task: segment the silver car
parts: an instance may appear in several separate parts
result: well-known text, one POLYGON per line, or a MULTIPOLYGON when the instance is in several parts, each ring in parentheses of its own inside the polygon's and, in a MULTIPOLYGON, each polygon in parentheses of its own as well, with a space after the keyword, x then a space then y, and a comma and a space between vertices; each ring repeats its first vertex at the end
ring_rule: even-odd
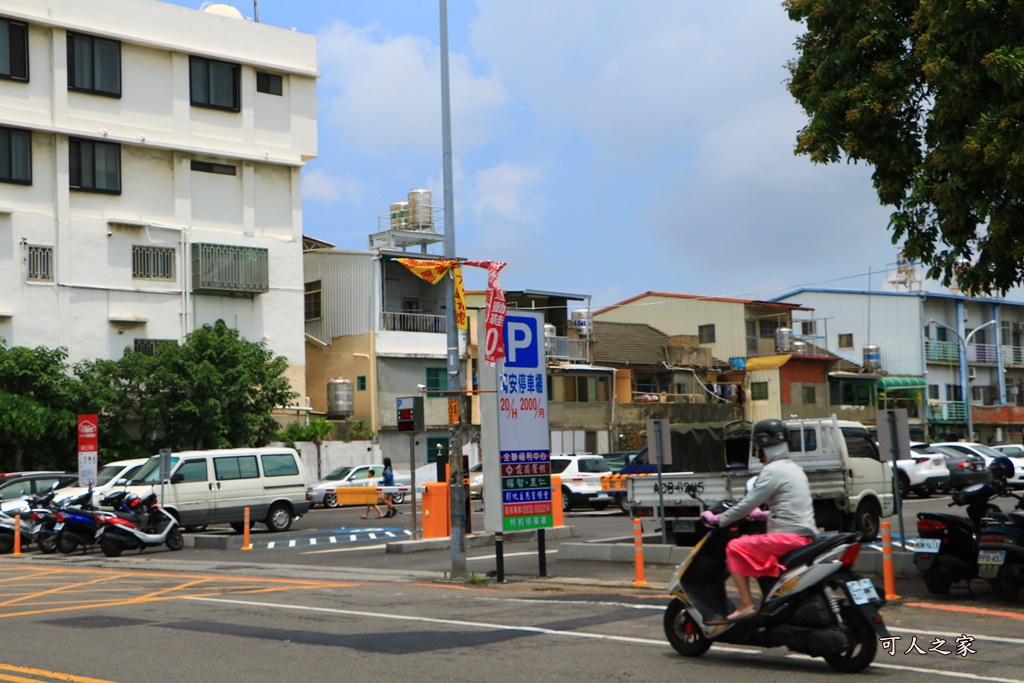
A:
MULTIPOLYGON (((364 486, 376 486, 379 480, 383 478, 384 466, 379 463, 369 465, 347 466, 338 467, 325 476, 324 480, 309 489, 310 502, 314 505, 321 505, 327 508, 335 508, 339 505, 335 489, 341 487, 364 486)), ((411 482, 410 476, 394 472, 395 484, 399 486, 409 486, 411 482)), ((393 495, 393 501, 396 505, 404 502, 405 494, 399 491, 393 495)))

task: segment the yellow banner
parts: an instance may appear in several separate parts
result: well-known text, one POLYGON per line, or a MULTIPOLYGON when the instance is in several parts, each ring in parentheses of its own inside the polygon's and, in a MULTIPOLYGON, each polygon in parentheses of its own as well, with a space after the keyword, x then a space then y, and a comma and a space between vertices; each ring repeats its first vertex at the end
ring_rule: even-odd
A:
POLYGON ((418 277, 432 284, 438 284, 451 268, 453 273, 456 321, 457 328, 464 330, 468 329, 467 311, 461 267, 457 260, 433 260, 402 258, 396 260, 418 277))

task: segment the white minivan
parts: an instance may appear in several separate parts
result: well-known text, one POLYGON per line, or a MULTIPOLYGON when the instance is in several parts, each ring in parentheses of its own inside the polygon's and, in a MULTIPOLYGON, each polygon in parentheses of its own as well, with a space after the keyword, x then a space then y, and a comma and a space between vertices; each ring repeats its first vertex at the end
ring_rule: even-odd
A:
MULTIPOLYGON (((307 513, 310 508, 302 460, 293 449, 270 447, 178 452, 171 455, 170 475, 163 483, 163 498, 161 503, 185 528, 227 523, 238 532, 244 530, 244 509, 249 507, 251 523, 262 522, 270 531, 281 532, 289 529, 293 520, 307 513)), ((160 494, 161 485, 159 456, 155 456, 133 477, 131 489, 141 494, 153 490, 160 494)))

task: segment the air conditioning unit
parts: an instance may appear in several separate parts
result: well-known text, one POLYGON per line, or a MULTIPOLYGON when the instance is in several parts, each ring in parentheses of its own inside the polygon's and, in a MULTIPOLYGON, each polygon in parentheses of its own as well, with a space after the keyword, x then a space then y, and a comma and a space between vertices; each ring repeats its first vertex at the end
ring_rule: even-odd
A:
POLYGON ((976 379, 976 368, 974 367, 968 367, 968 380, 972 380, 976 379))

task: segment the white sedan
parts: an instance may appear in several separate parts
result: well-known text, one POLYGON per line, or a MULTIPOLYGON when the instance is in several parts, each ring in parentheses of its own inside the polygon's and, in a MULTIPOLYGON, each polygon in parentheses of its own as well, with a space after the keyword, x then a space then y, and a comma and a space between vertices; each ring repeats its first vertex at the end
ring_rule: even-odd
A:
MULTIPOLYGON (((379 481, 383 478, 384 466, 379 464, 373 465, 345 466, 339 467, 327 474, 324 480, 309 489, 309 497, 312 505, 320 505, 332 509, 338 507, 338 501, 335 490, 341 487, 364 486, 377 486, 379 481)), ((409 486, 411 482, 411 476, 394 472, 395 486, 409 486)), ((405 494, 400 492, 394 494, 393 501, 396 505, 404 502, 405 494)))

